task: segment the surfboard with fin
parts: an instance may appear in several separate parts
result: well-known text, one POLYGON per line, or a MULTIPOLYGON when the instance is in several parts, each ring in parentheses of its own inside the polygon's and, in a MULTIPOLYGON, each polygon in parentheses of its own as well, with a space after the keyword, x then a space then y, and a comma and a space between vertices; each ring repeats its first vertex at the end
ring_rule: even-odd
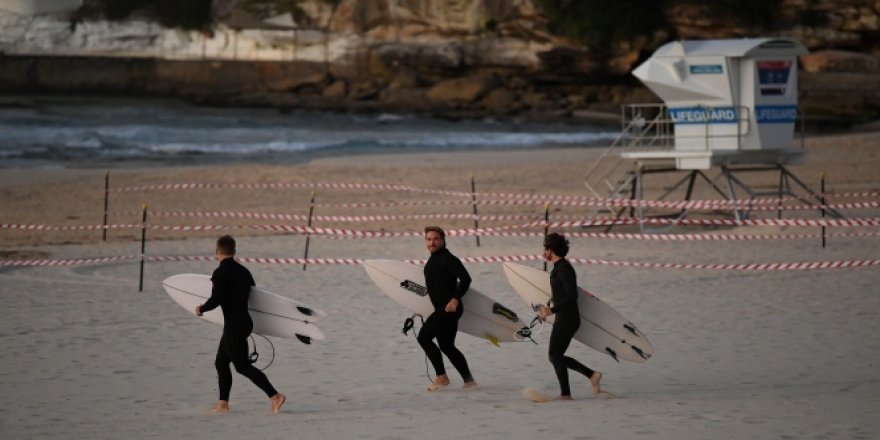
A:
MULTIPOLYGON (((369 277, 383 293, 412 312, 427 318, 434 310, 425 285, 423 267, 401 261, 391 260, 365 260, 363 265, 369 277)), ((471 287, 461 300, 465 310, 458 324, 459 331, 481 338, 485 338, 495 345, 505 342, 520 342, 527 339, 514 336, 524 325, 518 315, 512 310, 471 287)))
MULTIPOLYGON (((574 339, 615 359, 641 363, 650 358, 654 351, 653 347, 644 334, 630 321, 610 306, 582 288, 578 287, 579 291, 578 305, 582 322, 580 327, 574 335, 574 339)), ((510 284, 519 296, 531 307, 546 305, 551 298, 551 291, 549 273, 532 267, 507 262, 503 264, 505 274, 510 284)), ((552 323, 554 317, 550 316, 547 321, 552 323)))
MULTIPOLYGON (((306 344, 310 344, 312 340, 321 341, 325 340, 325 336, 314 323, 326 317, 326 312, 303 303, 253 286, 250 293, 248 307, 250 316, 254 324, 253 332, 268 336, 287 338, 295 338, 306 344)), ((167 294, 179 305, 192 314, 196 307, 206 302, 211 295, 213 285, 209 276, 200 274, 179 274, 167 278, 161 283, 167 294)), ((218 308, 203 314, 202 318, 216 324, 223 325, 222 309, 218 308)))

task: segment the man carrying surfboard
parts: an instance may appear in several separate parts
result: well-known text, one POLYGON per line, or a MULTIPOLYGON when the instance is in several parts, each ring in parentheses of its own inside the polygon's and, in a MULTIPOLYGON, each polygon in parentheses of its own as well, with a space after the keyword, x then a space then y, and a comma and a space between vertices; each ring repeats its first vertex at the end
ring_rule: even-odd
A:
POLYGON ((554 264, 550 276, 552 299, 552 307, 542 305, 538 311, 539 318, 543 320, 552 315, 556 315, 549 343, 549 358, 555 370, 561 389, 560 400, 571 400, 568 372, 569 368, 584 375, 590 380, 594 394, 598 395, 602 392, 600 386, 602 372, 594 371, 572 358, 564 355, 581 323, 578 305, 578 291, 576 273, 569 261, 565 258, 569 250, 569 241, 559 233, 552 233, 546 236, 544 243, 544 258, 554 264))
POLYGON ((272 412, 277 414, 286 400, 286 396, 276 391, 263 372, 252 365, 248 359, 248 337, 253 329, 253 323, 248 311, 248 303, 251 287, 256 284, 250 272, 233 258, 236 252, 236 244, 234 238, 226 234, 217 240, 215 254, 216 259, 220 262, 219 266, 213 273, 211 279, 213 286, 211 296, 205 303, 196 307, 195 314, 199 316, 220 306, 224 317, 224 327, 215 362, 219 385, 219 401, 210 411, 214 413, 229 413, 229 399, 232 383, 232 376, 229 364, 233 364, 237 372, 248 378, 270 398, 272 412))
POLYGON ((435 391, 447 386, 450 382, 445 370, 442 354, 446 355, 454 367, 461 375, 464 381, 464 388, 469 389, 477 386, 471 374, 465 357, 455 346, 455 340, 458 330, 458 322, 464 311, 461 299, 468 290, 472 279, 460 260, 446 248, 445 233, 442 228, 434 226, 425 227, 425 244, 431 254, 424 268, 425 281, 428 294, 435 310, 425 321, 418 335, 418 341, 435 369, 436 377, 432 384, 427 387, 428 391, 435 391), (436 338, 439 347, 433 343, 436 338))

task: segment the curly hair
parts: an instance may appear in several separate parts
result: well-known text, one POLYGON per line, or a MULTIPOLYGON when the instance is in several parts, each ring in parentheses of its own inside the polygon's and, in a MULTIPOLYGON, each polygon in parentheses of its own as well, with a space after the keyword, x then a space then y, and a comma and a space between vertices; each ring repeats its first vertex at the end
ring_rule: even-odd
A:
POLYGON ((549 249, 556 255, 563 258, 569 253, 569 240, 561 234, 553 232, 546 236, 543 245, 545 249, 549 249))

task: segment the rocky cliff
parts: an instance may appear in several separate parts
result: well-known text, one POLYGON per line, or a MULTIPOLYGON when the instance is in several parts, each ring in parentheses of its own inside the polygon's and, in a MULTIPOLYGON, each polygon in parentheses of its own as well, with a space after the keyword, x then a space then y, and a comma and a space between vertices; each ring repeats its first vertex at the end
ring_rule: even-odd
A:
POLYGON ((344 0, 333 4, 320 0, 303 1, 294 15, 270 1, 255 9, 242 0, 215 1, 216 26, 209 32, 187 32, 163 29, 142 18, 121 23, 85 22, 73 26, 62 17, 18 17, 0 14, 0 47, 10 55, 0 59, 4 90, 71 91, 99 89, 107 92, 182 95, 215 104, 427 112, 456 116, 526 114, 559 117, 591 115, 593 111, 617 111, 621 103, 654 101, 655 97, 628 74, 660 45, 672 39, 734 38, 770 35, 797 38, 813 52, 801 59, 801 105, 809 114, 845 120, 877 119, 880 107, 880 1, 810 0, 779 0, 772 33, 749 23, 719 15, 698 2, 666 1, 664 27, 646 36, 621 39, 600 48, 551 32, 552 25, 534 0, 344 0), (64 54, 73 58, 45 59, 44 54, 64 54), (54 74, 59 64, 67 64, 64 75, 54 74), (79 59, 84 54, 108 57, 79 59))

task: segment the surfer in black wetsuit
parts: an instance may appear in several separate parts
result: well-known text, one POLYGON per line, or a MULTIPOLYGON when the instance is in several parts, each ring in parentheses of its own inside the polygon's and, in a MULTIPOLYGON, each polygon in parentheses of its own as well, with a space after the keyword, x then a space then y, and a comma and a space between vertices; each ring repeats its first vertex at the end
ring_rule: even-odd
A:
POLYGON ((196 307, 195 313, 199 316, 220 306, 224 317, 224 327, 215 362, 219 385, 219 401, 210 411, 216 413, 229 413, 229 399, 232 383, 232 376, 229 364, 233 364, 237 372, 247 377, 270 397, 272 413, 278 413, 286 400, 285 396, 275 390, 264 373, 250 363, 248 357, 248 344, 247 339, 254 326, 248 311, 248 301, 251 287, 256 285, 250 272, 233 258, 236 251, 235 241, 229 234, 217 239, 215 255, 220 264, 213 273, 211 279, 213 286, 211 297, 203 304, 196 307))
POLYGON ((436 372, 436 377, 433 383, 427 387, 429 391, 434 391, 449 385, 449 379, 446 374, 441 352, 447 356, 454 367, 461 375, 464 381, 464 388, 473 388, 477 386, 471 374, 465 356, 454 346, 458 328, 458 322, 464 311, 460 300, 470 287, 471 278, 460 260, 448 251, 445 244, 445 232, 438 226, 425 227, 425 237, 426 245, 431 254, 424 268, 424 272, 428 294, 435 310, 426 320, 418 335, 418 341, 426 353, 436 372), (437 340, 439 347, 433 343, 433 339, 437 340))
POLYGON ((550 233, 544 240, 544 258, 554 264, 550 276, 552 296, 552 307, 542 306, 538 311, 539 317, 543 320, 550 316, 556 314, 549 343, 549 359, 555 370, 561 389, 561 400, 572 400, 569 384, 568 369, 575 370, 590 379, 593 391, 597 395, 601 394, 600 383, 602 373, 590 369, 571 357, 565 356, 566 351, 581 322, 578 306, 578 289, 575 271, 568 260, 564 258, 569 250, 569 242, 565 237, 557 233, 550 233))

